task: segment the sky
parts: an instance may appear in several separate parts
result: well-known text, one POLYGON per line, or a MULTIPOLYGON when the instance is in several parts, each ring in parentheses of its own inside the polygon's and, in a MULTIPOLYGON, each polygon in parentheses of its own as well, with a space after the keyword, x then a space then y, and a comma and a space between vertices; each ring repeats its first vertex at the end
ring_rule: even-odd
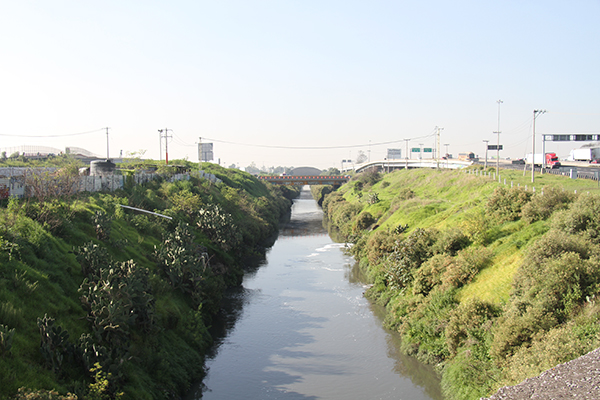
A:
MULTIPOLYGON (((486 140, 503 145, 500 157, 519 158, 532 151, 533 110, 547 110, 535 119, 536 152, 541 152, 543 133, 600 133, 600 0, 495 0, 418 1, 294 0, 144 1, 0 0, 0 148, 19 146, 82 147, 102 157, 133 154, 164 161, 166 146, 169 159, 185 158, 198 162, 197 142, 213 143, 215 162, 229 165, 341 167, 342 160, 355 160, 361 151, 372 160, 385 159, 388 148, 415 148, 436 146, 435 131, 439 128, 442 153, 473 152, 483 158, 486 140), (168 129, 167 145, 160 138, 159 129, 168 129)), ((546 149, 564 157, 584 143, 546 143, 546 149)))

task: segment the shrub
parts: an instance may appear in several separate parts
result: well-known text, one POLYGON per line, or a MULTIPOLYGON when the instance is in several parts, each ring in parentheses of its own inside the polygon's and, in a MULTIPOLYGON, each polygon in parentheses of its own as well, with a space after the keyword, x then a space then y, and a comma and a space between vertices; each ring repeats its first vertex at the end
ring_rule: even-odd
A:
POLYGON ((166 277, 170 285, 175 289, 190 295, 195 309, 204 302, 209 304, 208 311, 215 312, 220 300, 219 287, 221 281, 216 279, 209 263, 208 255, 205 248, 195 243, 193 234, 188 225, 180 223, 175 231, 166 235, 162 245, 155 247, 155 257, 162 275, 166 277))
POLYGON ((574 359, 598 347, 598 335, 600 328, 597 322, 590 325, 590 329, 582 331, 581 327, 574 323, 570 323, 556 327, 546 332, 540 332, 534 336, 530 348, 521 348, 508 360, 503 385, 514 385, 530 377, 535 376, 560 364, 574 359))
POLYGON ((447 269, 453 262, 453 257, 446 254, 437 254, 422 264, 420 268, 414 273, 413 294, 417 295, 419 294, 427 296, 432 289, 437 285, 441 284, 442 280, 442 276, 447 269))
POLYGON ((491 262, 492 252, 491 250, 483 247, 481 248, 472 248, 470 247, 460 251, 451 264, 450 263, 442 276, 442 281, 444 286, 453 287, 458 288, 470 282, 480 270, 486 267, 491 262))
POLYGON ((396 240, 398 240, 399 236, 390 232, 377 229, 370 235, 368 237, 365 248, 367 259, 371 265, 376 265, 380 263, 383 258, 387 257, 387 255, 393 251, 396 240))
POLYGON ((68 341, 69 333, 60 326, 55 326, 55 319, 50 318, 46 314, 43 318, 38 318, 37 323, 40 331, 41 341, 40 350, 47 366, 54 372, 57 373, 61 370, 65 355, 69 355, 72 354, 72 346, 68 341))
POLYGON ((10 329, 7 326, 0 324, 0 358, 10 353, 12 346, 13 339, 15 331, 15 328, 10 329))
POLYGON ((74 253, 82 269, 82 276, 87 277, 92 276, 99 277, 101 269, 104 268, 111 263, 111 258, 107 250, 103 247, 91 241, 83 245, 74 248, 74 253))
POLYGON ((351 182, 354 182, 355 188, 360 187, 359 191, 365 189, 377 183, 382 179, 382 175, 378 172, 374 170, 370 170, 355 175, 351 178, 351 182))
POLYGON ((459 251, 467 247, 471 244, 471 240, 469 238, 461 229, 457 228, 451 228, 440 233, 436 242, 433 248, 435 253, 443 253, 448 254, 453 256, 459 251))
POLYGON ((519 351, 519 347, 528 346, 537 335, 573 318, 578 314, 585 301, 598 293, 600 286, 600 272, 597 267, 598 263, 596 259, 586 260, 581 258, 580 254, 573 252, 566 252, 555 258, 549 258, 538 264, 524 262, 515 277, 515 290, 505 313, 498 321, 498 327, 492 348, 492 352, 497 359, 502 359, 519 351))
POLYGON ((375 204, 376 204, 380 201, 379 198, 378 193, 374 192, 370 192, 368 198, 368 203, 372 205, 375 204))
POLYGON ((413 272, 420 267, 422 263, 432 256, 432 245, 435 243, 437 231, 420 229, 422 228, 417 228, 405 239, 397 242, 393 252, 391 253, 386 261, 386 281, 389 286, 397 290, 402 290, 412 282, 413 278, 413 272))
POLYGON ((450 318, 451 311, 456 307, 457 303, 454 297, 455 293, 452 289, 446 291, 435 289, 416 308, 412 313, 407 316, 399 327, 399 331, 402 336, 402 349, 410 354, 414 355, 423 361, 436 364, 446 359, 450 354, 446 343, 445 330, 450 318))
POLYGON ((529 202, 522 207, 522 219, 528 223, 532 223, 541 220, 545 220, 549 218, 554 211, 566 209, 576 196, 572 193, 553 187, 544 187, 542 192, 537 192, 529 202))
POLYGON ((446 342, 451 355, 456 355, 458 348, 465 344, 472 346, 476 343, 481 341, 486 332, 490 330, 493 318, 497 316, 498 310, 492 305, 477 299, 463 301, 460 305, 451 312, 450 319, 445 331, 446 342))
POLYGON ((234 223, 231 214, 226 213, 219 205, 208 205, 197 211, 196 225, 211 241, 220 246, 223 250, 227 251, 238 246, 242 238, 237 227, 234 223))
POLYGON ((376 222, 375 218, 368 212, 365 211, 358 215, 356 219, 353 231, 364 231, 376 222))
POLYGON ((486 206, 486 210, 491 214, 498 218, 500 222, 514 221, 521 217, 522 209, 531 199, 533 193, 526 191, 520 187, 514 187, 509 189, 502 187, 497 187, 488 200, 486 206))
POLYGON ((114 263, 100 270, 100 276, 84 280, 80 287, 81 301, 88 314, 88 319, 92 324, 92 328, 97 338, 124 352, 128 346, 130 330, 133 326, 147 332, 152 328, 154 320, 154 302, 148 277, 148 270, 137 266, 131 261, 114 263))
POLYGON ((596 243, 600 243, 600 196, 593 194, 579 196, 575 202, 571 203, 571 206, 567 210, 559 212, 553 222, 553 227, 564 232, 581 235, 588 238, 596 243))
POLYGON ((44 389, 36 390, 22 387, 18 390, 18 394, 14 398, 14 400, 77 400, 78 398, 75 394, 68 393, 64 396, 60 395, 57 391, 53 390, 42 390, 44 389))
POLYGON ((581 266, 582 260, 594 259, 598 257, 596 253, 598 249, 592 246, 581 237, 551 230, 531 246, 527 251, 523 262, 516 274, 514 280, 514 296, 522 296, 547 282, 551 282, 554 277, 550 276, 551 270, 558 270, 559 275, 574 274, 584 279, 584 274, 589 274, 590 279, 594 282, 596 273, 593 268, 593 264, 585 263, 585 266, 581 266), (565 269, 561 271, 560 264, 564 264, 569 261, 576 263, 572 265, 565 265, 565 269), (560 265, 554 265, 555 261, 560 265))
POLYGON ((551 313, 541 308, 526 302, 517 301, 512 303, 509 307, 497 321, 490 350, 490 354, 496 361, 500 365, 504 363, 507 357, 511 356, 522 346, 528 347, 532 338, 537 332, 547 330, 557 325, 557 321, 551 313))
POLYGON ((491 241, 491 230, 493 223, 491 217, 483 211, 476 210, 467 214, 463 223, 463 233, 469 238, 471 242, 483 245, 488 245, 491 241))

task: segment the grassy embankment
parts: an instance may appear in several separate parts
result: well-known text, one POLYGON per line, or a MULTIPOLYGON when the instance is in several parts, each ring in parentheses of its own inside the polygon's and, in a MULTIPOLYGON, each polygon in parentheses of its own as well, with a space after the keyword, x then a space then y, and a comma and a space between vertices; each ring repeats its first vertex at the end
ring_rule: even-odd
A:
MULTIPOLYGON (((600 346, 600 304, 596 304, 600 289, 600 197, 597 182, 537 174, 533 192, 529 174, 501 169, 501 183, 474 166, 471 174, 466 171, 402 170, 385 175, 366 173, 357 175, 339 190, 326 195, 322 204, 326 217, 342 239, 355 244, 351 250, 374 285, 366 292, 368 297, 387 307, 386 326, 401 333, 403 351, 440 367, 444 392, 449 399, 478 399, 505 385, 511 385, 600 346)), ((319 199, 321 187, 313 191, 319 199)))
POLYGON ((289 210, 293 193, 287 188, 265 185, 245 172, 224 169, 212 164, 202 164, 202 169, 217 176, 224 183, 215 184, 194 176, 188 181, 171 182, 159 180, 109 194, 81 194, 74 197, 7 201, 0 209, 0 399, 13 398, 19 388, 27 388, 18 398, 68 398, 105 399, 119 397, 133 399, 177 398, 203 373, 203 353, 212 342, 207 330, 225 288, 240 283, 244 267, 254 258, 264 256, 264 244, 277 230, 280 217, 289 210), (118 205, 128 205, 170 216, 172 220, 126 210, 118 205))

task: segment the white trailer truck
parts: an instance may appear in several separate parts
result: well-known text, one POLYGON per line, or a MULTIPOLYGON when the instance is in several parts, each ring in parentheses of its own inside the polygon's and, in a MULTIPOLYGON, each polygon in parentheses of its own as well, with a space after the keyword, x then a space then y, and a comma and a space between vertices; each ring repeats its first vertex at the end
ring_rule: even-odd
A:
POLYGON ((569 160, 574 161, 586 161, 590 162, 596 160, 600 160, 600 148, 581 148, 577 149, 573 149, 570 153, 569 160))

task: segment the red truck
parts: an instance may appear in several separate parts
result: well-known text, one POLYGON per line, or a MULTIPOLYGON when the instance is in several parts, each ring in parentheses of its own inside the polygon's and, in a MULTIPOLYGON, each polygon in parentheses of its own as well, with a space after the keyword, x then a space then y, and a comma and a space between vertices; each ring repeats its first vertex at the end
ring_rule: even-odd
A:
MULTIPOLYGON (((556 154, 557 153, 545 153, 545 164, 546 168, 560 168, 561 164, 556 154)), ((527 155, 526 160, 527 164, 531 164, 533 156, 533 161, 534 165, 540 167, 543 163, 543 156, 541 153, 532 155, 531 153, 527 155)))

